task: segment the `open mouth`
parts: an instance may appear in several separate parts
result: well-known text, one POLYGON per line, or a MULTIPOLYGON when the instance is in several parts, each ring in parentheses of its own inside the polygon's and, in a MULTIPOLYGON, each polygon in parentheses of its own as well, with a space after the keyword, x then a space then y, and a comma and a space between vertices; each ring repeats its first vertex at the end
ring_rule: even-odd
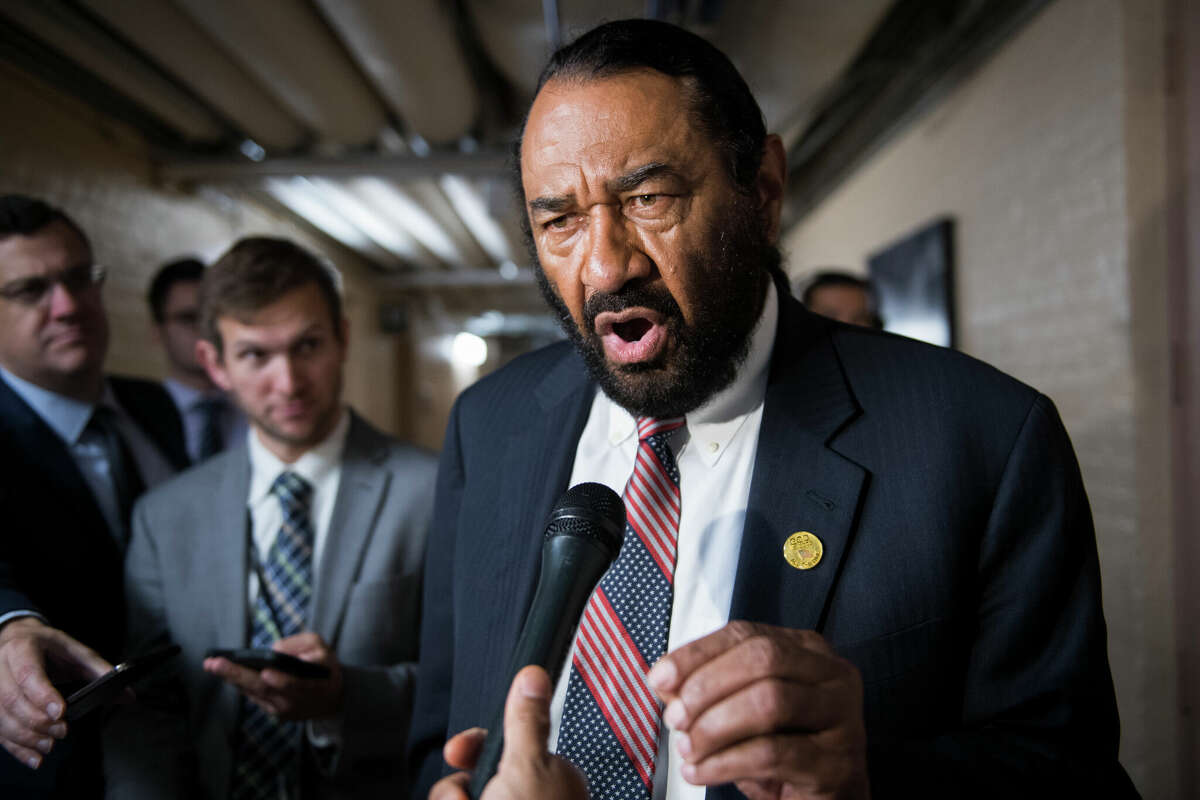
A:
POLYGON ((652 360, 660 353, 666 342, 666 331, 662 316, 657 311, 639 307, 625 309, 619 312, 603 312, 596 317, 594 330, 601 340, 606 356, 610 361, 622 364, 628 364, 652 360))

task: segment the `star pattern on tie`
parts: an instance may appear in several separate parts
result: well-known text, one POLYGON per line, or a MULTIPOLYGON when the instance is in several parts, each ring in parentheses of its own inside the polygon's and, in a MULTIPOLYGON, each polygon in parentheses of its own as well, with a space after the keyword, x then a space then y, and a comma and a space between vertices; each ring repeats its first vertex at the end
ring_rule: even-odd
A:
POLYGON ((668 439, 685 423, 683 417, 665 420, 638 419, 639 443, 632 475, 623 494, 627 512, 626 536, 617 558, 589 600, 578 631, 558 742, 558 753, 575 763, 587 775, 591 797, 607 800, 645 800, 651 796, 662 709, 645 679, 650 666, 665 652, 673 596, 672 591, 680 507, 679 474, 668 439))
MULTIPOLYGON (((261 583, 251 615, 251 648, 270 649, 276 640, 300 633, 307 627, 311 593, 314 532, 312 528, 310 510, 313 490, 310 484, 294 472, 285 471, 272 483, 271 492, 279 499, 283 521, 269 551, 261 576, 261 583)), ((299 723, 281 721, 244 698, 239 741, 231 798, 235 800, 279 800, 282 788, 292 786, 296 778, 301 731, 299 723)))

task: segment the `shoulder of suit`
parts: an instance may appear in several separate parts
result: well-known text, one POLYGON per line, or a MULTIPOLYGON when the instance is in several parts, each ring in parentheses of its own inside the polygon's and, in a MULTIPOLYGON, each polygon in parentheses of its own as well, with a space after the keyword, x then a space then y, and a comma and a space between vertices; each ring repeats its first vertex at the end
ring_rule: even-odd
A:
POLYGON ((464 407, 475 407, 488 411, 513 404, 529 407, 534 407, 529 401, 535 393, 548 390, 552 392, 566 386, 575 387, 588 381, 586 369, 573 344, 564 340, 518 356, 503 367, 485 376, 461 393, 455 404, 464 407))
POLYGON ((906 386, 927 388, 936 387, 948 398, 981 400, 991 405, 1007 405, 1017 412, 1028 409, 1040 395, 1035 388, 975 357, 954 349, 942 347, 883 331, 836 323, 830 329, 830 338, 850 385, 857 395, 875 389, 883 391, 902 392, 906 386))
POLYGON ((229 470, 238 466, 240 461, 245 461, 248 456, 244 445, 239 445, 215 455, 182 471, 147 491, 138 501, 139 506, 144 505, 150 510, 160 509, 200 507, 207 511, 213 506, 215 489, 220 486, 229 470))
POLYGON ((366 457, 378 464, 389 464, 393 467, 408 469, 425 469, 436 470, 437 456, 425 449, 381 431, 351 409, 351 427, 343 454, 343 458, 366 457))

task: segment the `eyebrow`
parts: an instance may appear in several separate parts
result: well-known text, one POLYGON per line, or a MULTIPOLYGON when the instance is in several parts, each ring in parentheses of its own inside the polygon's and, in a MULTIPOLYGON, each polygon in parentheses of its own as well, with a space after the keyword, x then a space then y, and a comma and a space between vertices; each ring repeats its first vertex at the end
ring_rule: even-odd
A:
MULTIPOLYGON (((606 188, 610 193, 619 194, 631 191, 647 181, 652 179, 666 177, 683 178, 682 174, 675 168, 663 162, 652 162, 634 169, 630 172, 612 179, 606 183, 606 188)), ((543 196, 532 199, 528 203, 529 210, 553 213, 560 213, 569 209, 575 202, 575 195, 543 196)))

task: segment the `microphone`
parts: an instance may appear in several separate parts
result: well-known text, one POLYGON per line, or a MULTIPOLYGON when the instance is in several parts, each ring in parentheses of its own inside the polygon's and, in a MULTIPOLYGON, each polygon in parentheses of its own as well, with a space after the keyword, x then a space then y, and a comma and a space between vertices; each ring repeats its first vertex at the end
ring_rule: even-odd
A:
MULTIPOLYGON (((541 572, 536 592, 514 651, 506 687, 510 685, 517 672, 526 665, 535 664, 546 669, 553 683, 557 681, 569 649, 573 632, 578 625, 589 596, 618 553, 624 538, 625 508, 620 496, 607 486, 597 483, 582 483, 570 488, 559 498, 549 516, 544 537, 541 572)), ((503 750, 503 700, 494 716, 468 791, 472 798, 478 798, 497 769, 503 750)))

